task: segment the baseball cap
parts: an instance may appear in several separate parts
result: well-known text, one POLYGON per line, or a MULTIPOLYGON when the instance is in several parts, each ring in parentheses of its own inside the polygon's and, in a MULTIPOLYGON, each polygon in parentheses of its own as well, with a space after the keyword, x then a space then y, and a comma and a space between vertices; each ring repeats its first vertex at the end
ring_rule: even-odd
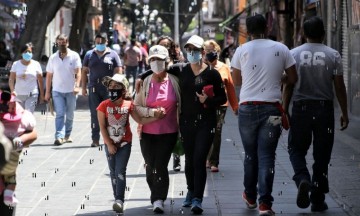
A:
POLYGON ((95 38, 101 38, 105 40, 107 40, 107 36, 108 37, 106 33, 105 32, 101 32, 101 33, 96 34, 95 38))
POLYGON ((128 80, 127 80, 125 75, 121 74, 116 74, 111 77, 109 76, 105 76, 102 80, 102 84, 107 87, 108 87, 111 81, 114 81, 120 83, 124 86, 126 90, 128 90, 129 84, 128 80))
POLYGON ((152 58, 159 58, 164 60, 165 59, 169 57, 169 53, 166 47, 159 45, 155 45, 151 47, 149 51, 149 61, 152 58))
POLYGON ((197 48, 202 48, 204 43, 204 39, 196 35, 194 35, 190 37, 184 46, 185 49, 189 44, 190 46, 190 44, 196 47, 197 48))

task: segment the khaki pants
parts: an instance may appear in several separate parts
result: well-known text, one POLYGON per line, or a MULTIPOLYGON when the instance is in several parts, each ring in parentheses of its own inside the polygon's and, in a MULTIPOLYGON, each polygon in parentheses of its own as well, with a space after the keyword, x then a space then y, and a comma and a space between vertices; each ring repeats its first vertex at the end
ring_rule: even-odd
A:
POLYGON ((18 164, 21 152, 22 151, 12 151, 10 155, 10 159, 2 169, 0 172, 1 175, 4 176, 4 180, 5 184, 16 184, 16 171, 18 164))

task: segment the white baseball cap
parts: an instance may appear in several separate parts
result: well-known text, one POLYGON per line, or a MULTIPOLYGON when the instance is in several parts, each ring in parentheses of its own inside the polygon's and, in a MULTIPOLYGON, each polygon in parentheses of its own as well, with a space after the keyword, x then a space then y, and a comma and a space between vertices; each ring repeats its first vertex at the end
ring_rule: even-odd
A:
POLYGON ((184 46, 185 49, 188 45, 192 44, 190 45, 192 45, 196 47, 197 48, 202 48, 204 43, 204 39, 198 36, 198 35, 194 35, 190 37, 184 46))
POLYGON ((159 58, 164 60, 165 59, 169 57, 169 53, 166 47, 159 45, 155 45, 151 47, 149 51, 149 61, 152 58, 159 58))

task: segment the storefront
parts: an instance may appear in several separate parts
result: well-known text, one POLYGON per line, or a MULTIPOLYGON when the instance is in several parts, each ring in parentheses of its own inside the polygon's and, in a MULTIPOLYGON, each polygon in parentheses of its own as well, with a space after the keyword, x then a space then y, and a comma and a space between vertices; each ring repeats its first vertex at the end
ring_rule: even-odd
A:
POLYGON ((349 69, 350 79, 348 91, 350 108, 351 113, 357 117, 360 117, 360 9, 359 11, 360 5, 360 0, 348 0, 348 7, 349 15, 348 13, 349 21, 349 28, 348 32, 349 38, 349 60, 348 58, 349 65, 349 69))
POLYGON ((15 42, 19 39, 21 32, 24 28, 25 24, 25 18, 27 11, 26 4, 10 0, 0 0, 0 39, 6 43, 8 49, 11 53, 12 57, 15 55, 13 49, 15 42))

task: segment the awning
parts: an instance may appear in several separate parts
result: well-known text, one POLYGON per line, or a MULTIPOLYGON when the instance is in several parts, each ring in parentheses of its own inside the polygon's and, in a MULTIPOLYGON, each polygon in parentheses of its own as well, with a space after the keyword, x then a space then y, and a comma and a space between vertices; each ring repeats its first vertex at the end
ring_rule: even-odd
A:
POLYGON ((243 14, 245 10, 242 10, 242 11, 235 15, 230 17, 224 21, 220 23, 219 22, 219 27, 222 28, 231 24, 237 21, 238 18, 243 14))
POLYGON ((9 7, 19 7, 20 5, 21 4, 12 0, 0 0, 0 4, 2 4, 9 7))

